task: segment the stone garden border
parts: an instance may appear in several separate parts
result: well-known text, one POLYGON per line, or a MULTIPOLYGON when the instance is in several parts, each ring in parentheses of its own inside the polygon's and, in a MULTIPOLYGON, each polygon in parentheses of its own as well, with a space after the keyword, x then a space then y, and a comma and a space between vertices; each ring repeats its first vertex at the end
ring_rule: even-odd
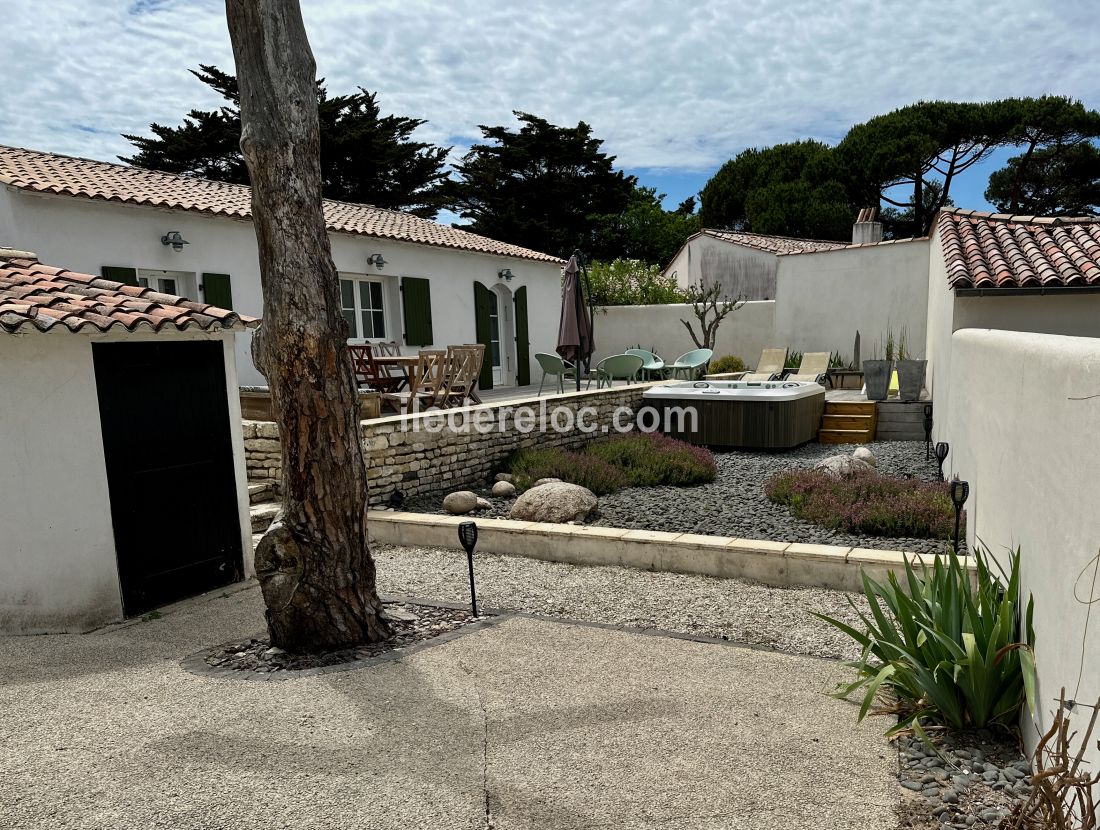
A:
MULTIPOLYGON (((457 548, 457 527, 464 521, 476 520, 479 530, 478 551, 586 566, 616 565, 646 570, 753 580, 771 585, 819 587, 845 591, 862 591, 861 571, 882 582, 890 572, 903 576, 905 559, 931 565, 936 556, 921 553, 800 543, 789 543, 684 533, 601 527, 387 511, 369 511, 368 524, 373 542, 411 547, 457 548)), ((972 583, 976 581, 976 565, 967 561, 972 583)))

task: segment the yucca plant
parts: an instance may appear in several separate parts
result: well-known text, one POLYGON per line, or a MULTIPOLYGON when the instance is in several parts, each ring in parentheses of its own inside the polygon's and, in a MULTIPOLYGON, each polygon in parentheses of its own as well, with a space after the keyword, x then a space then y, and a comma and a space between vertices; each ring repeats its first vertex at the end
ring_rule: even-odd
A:
POLYGON ((921 564, 919 575, 908 559, 905 564, 904 586, 892 572, 884 585, 863 574, 863 589, 871 610, 869 616, 849 600, 864 626, 862 630, 822 614, 814 614, 854 639, 863 648, 859 659, 847 664, 857 670, 856 682, 840 685, 834 696, 846 698, 858 691, 863 695, 858 718, 865 718, 883 685, 892 690, 898 700, 899 722, 888 734, 911 728, 920 733, 924 721, 959 729, 1014 724, 1024 699, 1034 713, 1036 676, 1034 660, 1033 604, 1030 595, 1021 620, 1019 549, 1011 553, 1008 573, 983 549, 976 550, 977 587, 973 589, 968 572, 953 549, 946 557, 939 556, 931 567, 921 564), (990 569, 991 560, 1000 574, 990 569))

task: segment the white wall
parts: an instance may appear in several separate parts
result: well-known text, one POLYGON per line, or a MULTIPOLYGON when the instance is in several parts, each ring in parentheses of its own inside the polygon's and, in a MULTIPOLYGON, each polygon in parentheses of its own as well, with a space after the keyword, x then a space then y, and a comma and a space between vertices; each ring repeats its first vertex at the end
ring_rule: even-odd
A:
POLYGON ((720 281, 729 296, 735 298, 739 296, 754 300, 774 300, 777 255, 715 238, 703 233, 690 237, 663 272, 676 275, 678 284, 682 289, 701 282, 705 287, 720 281))
MULTIPOLYGON (((1100 375, 1100 338, 964 329, 951 336, 950 405, 943 414, 937 390, 937 413, 943 424, 941 438, 952 446, 945 468, 971 483, 967 535, 971 545, 978 538, 997 555, 1020 546, 1024 589, 1034 595, 1041 729, 1049 726, 1051 710, 1062 686, 1079 701, 1092 704, 1100 694, 1100 627, 1094 619, 1086 641, 1081 642, 1087 607, 1074 600, 1074 582, 1100 548, 1100 512, 1096 508, 1097 481, 1100 470, 1100 396, 1100 375), (1082 648, 1085 652, 1084 673, 1077 688, 1082 648)), ((1078 584, 1078 597, 1089 598, 1092 569, 1078 584)), ((1100 751, 1093 745, 1088 753, 1094 766, 1100 762, 1100 751)), ((1091 712, 1078 708, 1076 728, 1091 712)), ((1036 731, 1025 729, 1029 745, 1034 745, 1036 731)))
POLYGON ((778 256, 774 344, 799 351, 839 351, 846 362, 853 359, 853 345, 857 329, 861 335, 861 359, 871 359, 877 341, 885 342, 888 325, 897 338, 905 328, 910 355, 919 358, 925 354, 929 259, 929 240, 915 240, 882 245, 778 256))
POLYGON ((246 575, 253 573, 243 441, 233 361, 232 335, 178 333, 92 336, 58 331, 0 336, 0 460, 0 631, 15 633, 81 631, 122 618, 122 609, 92 353, 92 343, 157 339, 221 339, 224 343, 233 450, 246 575))
MULTIPOLYGON (((0 187, 0 244, 35 252, 44 263, 98 275, 103 265, 231 274, 235 311, 261 317, 262 303, 255 236, 251 221, 181 211, 29 193, 0 187), (170 230, 178 230, 190 244, 178 253, 160 243, 160 237, 170 230)), ((431 278, 434 347, 475 341, 473 283, 476 279, 490 288, 500 281, 497 274, 505 266, 516 276, 505 285, 512 291, 527 285, 531 353, 552 350, 557 338, 560 302, 560 266, 553 264, 338 233, 330 234, 334 262, 341 273, 388 277, 387 325, 389 337, 401 341, 402 321, 396 287, 399 276, 431 278), (368 255, 380 252, 388 264, 380 271, 366 263, 368 255)), ((264 379, 252 365, 250 333, 237 338, 238 377, 242 385, 265 385, 264 379)))
MULTIPOLYGON (((697 348, 681 320, 687 319, 698 334, 699 328, 690 305, 615 306, 597 309, 594 321, 594 336, 597 360, 639 344, 645 349, 653 348, 669 363, 680 355, 697 348)), ((750 366, 754 366, 764 348, 779 345, 772 340, 775 303, 768 301, 748 302, 725 318, 718 330, 714 357, 730 354, 739 356, 750 366)))

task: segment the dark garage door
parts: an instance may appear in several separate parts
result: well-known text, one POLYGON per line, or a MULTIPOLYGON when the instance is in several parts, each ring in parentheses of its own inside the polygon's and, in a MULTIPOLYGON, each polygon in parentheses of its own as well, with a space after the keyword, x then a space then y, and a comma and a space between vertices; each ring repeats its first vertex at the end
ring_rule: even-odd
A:
POLYGON ((130 616, 240 579, 242 553, 222 348, 221 342, 94 343, 93 352, 112 516, 124 610, 130 616))

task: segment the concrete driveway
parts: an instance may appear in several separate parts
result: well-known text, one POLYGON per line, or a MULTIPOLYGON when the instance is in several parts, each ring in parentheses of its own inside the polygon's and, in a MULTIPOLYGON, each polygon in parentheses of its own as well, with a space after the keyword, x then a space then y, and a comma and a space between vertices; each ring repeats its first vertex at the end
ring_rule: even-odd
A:
POLYGON ((387 663, 338 674, 273 682, 250 682, 194 676, 180 668, 180 660, 199 649, 262 629, 260 593, 253 589, 188 603, 163 617, 80 636, 0 638, 0 800, 4 827, 23 828, 476 828, 549 830, 583 828, 884 828, 893 826, 897 792, 892 750, 882 738, 883 722, 855 723, 855 708, 824 695, 844 669, 832 661, 526 617, 511 618, 387 663))

